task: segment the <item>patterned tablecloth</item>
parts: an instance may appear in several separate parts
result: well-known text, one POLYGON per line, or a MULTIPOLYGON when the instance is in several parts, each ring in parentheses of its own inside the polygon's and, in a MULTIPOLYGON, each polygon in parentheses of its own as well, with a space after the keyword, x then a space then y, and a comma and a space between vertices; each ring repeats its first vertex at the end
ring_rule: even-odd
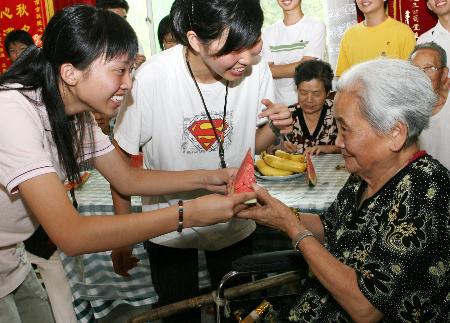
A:
MULTIPOLYGON (((157 301, 157 297, 151 283, 150 272, 147 256, 142 244, 138 244, 134 249, 134 255, 140 258, 139 265, 130 272, 132 278, 124 278, 114 273, 109 252, 94 253, 76 257, 61 256, 72 290, 74 298, 74 306, 79 322, 92 322, 107 315, 116 306, 124 303, 136 306, 151 304, 157 301)), ((349 175, 347 171, 336 167, 344 164, 341 155, 323 155, 312 158, 318 179, 316 187, 308 187, 304 176, 292 180, 272 181, 258 179, 258 183, 268 189, 272 195, 292 207, 297 207, 304 211, 319 213, 326 209, 335 198, 339 190, 343 186, 349 175)), ((86 184, 75 192, 78 201, 80 213, 84 215, 101 214, 113 214, 113 207, 108 183, 95 169, 86 184)), ((290 242, 281 232, 258 226, 255 236, 255 252, 279 250, 290 248, 290 242)), ((205 269, 203 258, 203 253, 199 252, 201 264, 199 275, 201 287, 208 287, 209 278, 205 269)), ((141 208, 140 198, 132 197, 133 212, 139 212, 141 208)))

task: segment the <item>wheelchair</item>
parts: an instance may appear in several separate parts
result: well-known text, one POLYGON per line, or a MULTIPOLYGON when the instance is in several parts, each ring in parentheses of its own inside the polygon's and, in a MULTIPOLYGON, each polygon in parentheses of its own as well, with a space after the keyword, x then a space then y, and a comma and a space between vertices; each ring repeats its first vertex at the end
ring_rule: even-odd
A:
MULTIPOLYGON (((252 298, 229 301, 225 294, 225 288, 232 283, 235 278, 248 276, 257 277, 267 274, 271 274, 271 276, 254 281, 247 284, 250 292, 288 284, 299 283, 301 279, 306 277, 308 270, 308 266, 302 255, 298 251, 292 250, 284 250, 251 255, 242 257, 233 262, 232 267, 234 269, 224 276, 217 290, 215 302, 216 304, 216 323, 220 323, 237 322, 233 317, 233 311, 230 304, 234 302, 241 304, 241 306, 236 305, 235 308, 242 307, 243 304, 252 304, 247 309, 247 313, 264 299, 270 299, 270 295, 257 295, 252 298)), ((286 294, 275 297, 286 298, 286 294)))

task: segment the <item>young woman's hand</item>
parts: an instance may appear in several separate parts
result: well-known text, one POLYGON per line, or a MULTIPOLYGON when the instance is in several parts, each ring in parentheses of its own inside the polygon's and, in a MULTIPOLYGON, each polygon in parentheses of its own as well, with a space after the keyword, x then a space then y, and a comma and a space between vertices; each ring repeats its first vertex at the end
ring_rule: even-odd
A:
POLYGON ((237 172, 237 168, 226 168, 224 169, 201 171, 204 177, 203 181, 205 189, 215 193, 220 193, 224 194, 227 193, 227 186, 229 186, 237 172))
POLYGON ((256 197, 255 192, 243 192, 245 193, 234 194, 223 196, 224 195, 213 194, 200 197, 190 201, 186 201, 184 205, 184 222, 186 227, 194 227, 205 226, 213 224, 226 222, 232 218, 237 213, 249 207, 243 203, 256 197))
POLYGON ((126 247, 120 248, 112 250, 111 257, 113 264, 114 271, 118 274, 124 277, 130 277, 129 271, 138 265, 139 259, 132 255, 133 247, 126 247))
POLYGON ((275 127, 279 129, 281 134, 287 134, 293 131, 293 121, 292 117, 291 112, 286 105, 273 103, 268 99, 264 99, 260 102, 267 107, 266 109, 259 114, 259 118, 268 117, 275 127))

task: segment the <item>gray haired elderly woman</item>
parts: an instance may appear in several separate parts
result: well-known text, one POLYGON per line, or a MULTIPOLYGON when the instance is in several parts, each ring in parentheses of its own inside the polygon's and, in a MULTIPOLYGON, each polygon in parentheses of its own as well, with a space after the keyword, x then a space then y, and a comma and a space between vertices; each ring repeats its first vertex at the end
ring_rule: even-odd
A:
POLYGON ((302 253, 313 275, 306 279, 294 307, 287 311, 287 320, 305 322, 446 322, 450 322, 450 209, 450 172, 436 160, 418 148, 417 137, 427 125, 436 98, 428 78, 421 70, 403 61, 384 59, 356 65, 341 77, 338 83, 335 104, 335 115, 339 129, 336 145, 340 148, 348 171, 353 173, 329 209, 319 216, 301 213, 298 217, 285 205, 271 196, 263 188, 255 187, 261 205, 241 212, 240 217, 253 219, 260 223, 283 230, 292 239, 294 247, 302 253))

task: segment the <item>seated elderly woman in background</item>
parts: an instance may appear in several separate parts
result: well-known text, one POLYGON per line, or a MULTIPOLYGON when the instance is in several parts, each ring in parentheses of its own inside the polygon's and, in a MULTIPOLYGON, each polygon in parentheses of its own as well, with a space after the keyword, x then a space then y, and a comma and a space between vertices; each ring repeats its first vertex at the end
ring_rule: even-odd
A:
POLYGON ((262 188, 255 186, 260 205, 239 213, 240 217, 253 219, 260 223, 282 230, 292 239, 294 248, 302 253, 314 276, 306 279, 296 304, 288 314, 290 321, 311 322, 374 322, 382 320, 392 322, 449 322, 450 312, 450 216, 450 172, 435 159, 418 149, 417 138, 428 122, 436 99, 429 80, 423 72, 407 62, 389 59, 383 59, 356 65, 338 80, 335 104, 335 115, 339 129, 336 145, 340 148, 348 171, 352 174, 328 210, 319 216, 301 213, 296 215, 285 205, 271 196, 262 188))
POLYGON ((306 151, 313 153, 338 153, 339 151, 334 145, 338 130, 332 112, 333 100, 328 98, 332 85, 332 81, 334 76, 331 66, 326 62, 319 60, 311 60, 301 63, 295 70, 295 82, 298 92, 298 104, 290 106, 294 123, 294 128, 293 132, 287 135, 282 147, 283 150, 294 153, 303 153, 306 151))

